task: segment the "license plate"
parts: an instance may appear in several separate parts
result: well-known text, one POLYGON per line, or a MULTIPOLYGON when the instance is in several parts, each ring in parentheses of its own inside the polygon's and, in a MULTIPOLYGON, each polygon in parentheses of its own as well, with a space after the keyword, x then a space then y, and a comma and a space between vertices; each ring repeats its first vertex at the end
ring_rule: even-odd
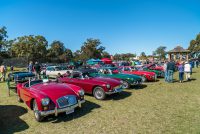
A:
POLYGON ((73 109, 66 111, 66 113, 67 115, 73 113, 74 111, 74 109, 73 109))

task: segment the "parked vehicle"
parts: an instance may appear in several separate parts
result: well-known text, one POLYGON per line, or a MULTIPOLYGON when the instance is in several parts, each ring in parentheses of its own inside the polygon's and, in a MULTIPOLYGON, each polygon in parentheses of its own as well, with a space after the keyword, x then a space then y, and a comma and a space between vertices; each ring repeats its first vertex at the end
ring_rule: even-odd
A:
POLYGON ((32 110, 33 110, 35 118, 38 121, 42 121, 44 117, 53 114, 58 115, 58 113, 66 112, 66 114, 68 114, 73 113, 75 108, 80 107, 81 107, 81 104, 85 102, 84 97, 84 90, 77 86, 69 84, 65 84, 53 82, 44 82, 41 80, 33 80, 35 81, 30 81, 23 83, 18 83, 17 86, 18 101, 22 102, 22 101, 32 110))
POLYGON ((152 72, 145 71, 139 70, 135 67, 129 66, 121 66, 123 67, 119 67, 120 72, 126 74, 132 74, 137 75, 142 77, 142 81, 144 82, 149 81, 156 81, 157 77, 156 73, 152 72))
POLYGON ((163 78, 164 76, 164 71, 159 70, 155 70, 147 68, 148 67, 142 66, 144 67, 139 68, 139 70, 144 70, 145 71, 152 72, 156 73, 157 77, 159 77, 163 78))
POLYGON ((68 67, 58 66, 48 66, 45 71, 46 75, 49 77, 53 77, 54 78, 58 76, 58 74, 61 74, 62 75, 66 73, 67 71, 71 72, 73 71, 66 68, 68 67))
POLYGON ((85 92, 89 94, 93 94, 94 97, 99 100, 102 100, 106 98, 106 95, 108 95, 121 92, 123 89, 123 83, 119 80, 121 79, 114 79, 110 78, 98 77, 94 75, 93 74, 92 76, 93 72, 90 72, 91 69, 83 69, 81 70, 77 70, 72 72, 71 76, 67 77, 62 77, 58 78, 58 81, 63 83, 72 84, 79 86, 84 89, 85 92))
POLYGON ((30 72, 12 72, 14 73, 9 73, 8 75, 8 79, 10 82, 13 81, 16 83, 20 82, 24 82, 28 80, 29 77, 33 77, 36 75, 34 73, 30 72))
POLYGON ((99 75, 103 77, 118 78, 122 80, 124 88, 130 88, 131 85, 138 85, 142 84, 142 78, 139 76, 132 74, 123 74, 118 72, 120 71, 116 70, 118 68, 113 68, 113 67, 111 68, 101 68, 99 71, 99 75))

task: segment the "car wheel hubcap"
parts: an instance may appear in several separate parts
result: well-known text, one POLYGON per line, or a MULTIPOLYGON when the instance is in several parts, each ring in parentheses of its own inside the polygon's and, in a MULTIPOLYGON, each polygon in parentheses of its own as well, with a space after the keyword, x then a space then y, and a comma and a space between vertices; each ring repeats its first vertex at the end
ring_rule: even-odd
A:
POLYGON ((146 79, 143 75, 142 80, 144 83, 146 80, 146 79))
POLYGON ((103 94, 101 90, 98 89, 95 94, 96 94, 96 96, 98 99, 102 98, 103 94))
POLYGON ((124 88, 128 88, 128 83, 125 81, 123 81, 123 86, 124 88))

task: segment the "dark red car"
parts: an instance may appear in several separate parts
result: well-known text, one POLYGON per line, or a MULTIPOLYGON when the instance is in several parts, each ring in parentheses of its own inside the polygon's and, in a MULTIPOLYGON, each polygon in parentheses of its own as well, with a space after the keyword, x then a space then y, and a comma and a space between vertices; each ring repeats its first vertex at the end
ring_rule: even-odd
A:
POLYGON ((86 71, 74 71, 71 75, 71 76, 59 78, 59 82, 65 83, 72 84, 79 86, 84 89, 85 93, 92 94, 93 94, 95 98, 100 100, 105 99, 106 95, 108 95, 120 92, 123 90, 123 86, 121 81, 120 80, 120 79, 109 78, 101 77, 97 77, 93 75, 86 71))
POLYGON ((121 66, 120 68, 119 66, 119 71, 120 69, 121 73, 128 74, 132 74, 137 75, 142 77, 142 81, 144 82, 149 81, 156 81, 157 77, 155 73, 153 72, 151 72, 139 70, 135 67, 129 66, 121 66))
POLYGON ((44 82, 41 80, 33 80, 35 81, 30 81, 23 83, 21 83, 17 84, 18 101, 23 101, 34 113, 34 115, 37 121, 42 121, 43 118, 51 114, 55 114, 56 117, 58 113, 65 112, 68 114, 72 113, 76 107, 81 107, 81 104, 85 102, 84 97, 84 90, 77 86, 69 84, 65 84, 54 82, 44 82))

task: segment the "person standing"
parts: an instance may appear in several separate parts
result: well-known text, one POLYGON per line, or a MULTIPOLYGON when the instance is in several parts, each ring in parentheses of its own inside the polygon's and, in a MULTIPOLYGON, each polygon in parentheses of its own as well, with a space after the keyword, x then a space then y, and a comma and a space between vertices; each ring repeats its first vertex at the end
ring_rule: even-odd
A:
POLYGON ((30 72, 33 72, 33 62, 31 60, 28 67, 28 71, 30 72))
POLYGON ((36 76, 39 80, 40 78, 41 67, 38 62, 35 62, 35 63, 34 67, 33 67, 36 74, 36 76))
POLYGON ((183 62, 181 63, 180 63, 178 67, 179 75, 179 79, 180 83, 183 83, 184 75, 184 66, 183 62))
POLYGON ((163 68, 164 68, 165 78, 165 82, 168 82, 168 72, 167 67, 168 61, 165 61, 163 68))
POLYGON ((14 70, 14 68, 11 64, 10 68, 11 74, 14 70))
POLYGON ((169 61, 167 64, 168 76, 168 82, 172 83, 173 81, 173 74, 175 70, 175 63, 173 61, 169 61))
POLYGON ((3 65, 0 66, 0 71, 1 75, 0 80, 0 82, 2 78, 4 82, 5 81, 6 73, 6 67, 3 65))
POLYGON ((196 60, 196 68, 198 68, 199 62, 200 61, 196 60))
POLYGON ((190 66, 192 65, 187 62, 185 62, 184 69, 184 71, 186 75, 186 79, 187 81, 191 79, 191 75, 190 77, 191 73, 191 69, 192 67, 190 66))

